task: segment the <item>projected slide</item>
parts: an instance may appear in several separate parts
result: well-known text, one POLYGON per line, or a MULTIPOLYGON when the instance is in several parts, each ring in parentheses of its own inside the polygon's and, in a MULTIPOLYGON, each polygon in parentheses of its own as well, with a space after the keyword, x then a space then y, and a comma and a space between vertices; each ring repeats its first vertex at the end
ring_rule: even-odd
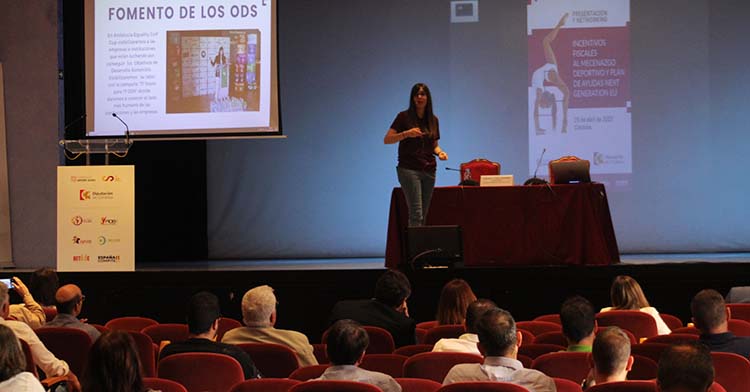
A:
POLYGON ((531 0, 527 8, 529 85, 528 94, 529 116, 529 173, 533 174, 542 151, 547 149, 539 172, 546 174, 547 162, 566 155, 574 155, 590 161, 593 179, 614 187, 629 188, 632 170, 631 131, 629 0, 531 0))
POLYGON ((171 0, 143 1, 121 0, 89 0, 87 7, 93 26, 91 69, 87 67, 87 92, 91 93, 87 107, 89 136, 123 135, 125 128, 111 113, 116 114, 128 124, 131 134, 153 135, 278 132, 277 91, 275 64, 272 38, 275 19, 272 10, 272 0, 247 0, 241 1, 171 0))

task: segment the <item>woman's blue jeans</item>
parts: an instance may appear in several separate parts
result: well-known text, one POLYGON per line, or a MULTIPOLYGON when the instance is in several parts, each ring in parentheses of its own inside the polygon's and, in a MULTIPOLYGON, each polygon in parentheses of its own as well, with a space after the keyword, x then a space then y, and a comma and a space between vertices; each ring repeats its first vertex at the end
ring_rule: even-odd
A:
POLYGON ((426 218, 430 203, 435 182, 435 172, 428 172, 408 169, 397 167, 397 175, 407 203, 409 214, 409 226, 425 226, 426 218))

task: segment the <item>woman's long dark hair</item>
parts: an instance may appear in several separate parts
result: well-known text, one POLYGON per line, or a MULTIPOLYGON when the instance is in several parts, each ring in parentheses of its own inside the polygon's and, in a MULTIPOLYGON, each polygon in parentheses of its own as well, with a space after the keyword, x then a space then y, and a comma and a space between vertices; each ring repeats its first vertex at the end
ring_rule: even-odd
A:
POLYGON ((26 363, 25 356, 19 347, 19 343, 15 335, 10 328, 4 325, 0 324, 0 347, 3 347, 0 351, 0 381, 5 381, 24 371, 26 363))
POLYGON ((416 83, 412 88, 410 93, 408 114, 410 119, 414 122, 415 126, 420 128, 422 131, 430 136, 436 131, 437 125, 433 111, 431 94, 427 85, 423 83, 416 83), (414 102, 414 98, 420 90, 423 90, 427 98, 424 115, 421 124, 417 115, 416 106, 414 102))
POLYGON ((113 330, 103 333, 91 347, 82 380, 82 390, 88 392, 142 392, 144 389, 141 371, 141 367, 134 341, 127 332, 113 330))
POLYGON ((465 322, 466 310, 471 303, 477 300, 476 297, 468 283, 462 279, 453 279, 444 285, 440 296, 436 318, 439 325, 462 324, 465 322))

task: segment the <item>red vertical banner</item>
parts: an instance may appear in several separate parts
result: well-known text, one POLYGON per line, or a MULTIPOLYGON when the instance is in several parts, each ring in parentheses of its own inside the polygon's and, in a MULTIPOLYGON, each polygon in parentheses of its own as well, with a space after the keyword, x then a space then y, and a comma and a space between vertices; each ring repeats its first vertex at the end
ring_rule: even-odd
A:
POLYGON ((632 170, 630 72, 630 57, 629 0, 531 0, 527 6, 528 35, 529 172, 533 173, 542 150, 547 150, 543 167, 551 160, 566 155, 574 155, 591 161, 591 171, 596 180, 618 187, 628 187, 632 170))

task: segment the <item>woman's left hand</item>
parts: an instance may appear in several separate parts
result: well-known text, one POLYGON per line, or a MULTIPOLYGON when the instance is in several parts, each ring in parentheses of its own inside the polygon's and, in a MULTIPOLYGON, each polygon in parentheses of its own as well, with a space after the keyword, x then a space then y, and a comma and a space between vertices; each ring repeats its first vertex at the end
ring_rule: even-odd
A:
POLYGON ((439 159, 444 161, 448 159, 448 154, 446 152, 442 151, 439 154, 438 152, 438 157, 439 159))

